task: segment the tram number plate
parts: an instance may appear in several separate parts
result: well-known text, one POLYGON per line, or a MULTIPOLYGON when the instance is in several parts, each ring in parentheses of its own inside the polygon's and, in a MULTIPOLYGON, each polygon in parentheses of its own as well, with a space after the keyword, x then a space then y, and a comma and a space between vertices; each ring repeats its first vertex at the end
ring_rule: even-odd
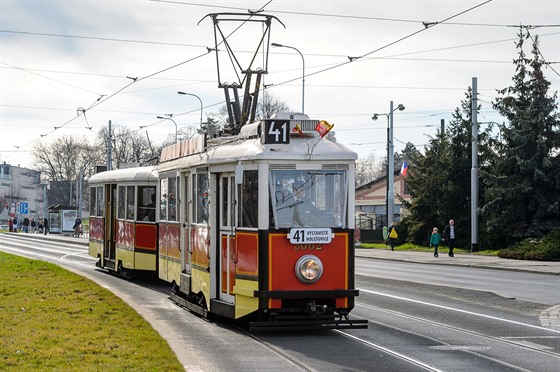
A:
POLYGON ((289 233, 289 237, 290 243, 295 244, 327 244, 331 242, 332 238, 332 230, 329 228, 292 228, 289 233))
POLYGON ((268 119, 264 121, 264 134, 263 138, 265 144, 289 144, 290 140, 290 120, 278 120, 274 119, 272 120, 268 119))

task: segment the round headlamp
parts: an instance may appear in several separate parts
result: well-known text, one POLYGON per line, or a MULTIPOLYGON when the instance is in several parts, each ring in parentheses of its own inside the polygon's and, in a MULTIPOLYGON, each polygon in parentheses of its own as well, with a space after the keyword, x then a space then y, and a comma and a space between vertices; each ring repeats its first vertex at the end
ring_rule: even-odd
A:
POLYGON ((320 259, 313 255, 305 255, 300 258, 297 262, 295 266, 295 272, 297 277, 301 282, 306 284, 313 283, 319 280, 322 275, 323 271, 323 265, 320 259))

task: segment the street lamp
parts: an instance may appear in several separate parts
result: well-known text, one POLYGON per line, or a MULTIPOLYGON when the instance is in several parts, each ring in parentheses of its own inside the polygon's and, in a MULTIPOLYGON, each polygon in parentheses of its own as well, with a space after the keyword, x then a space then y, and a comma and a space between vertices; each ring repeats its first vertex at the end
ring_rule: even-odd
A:
POLYGON ((373 114, 372 120, 377 120, 380 115, 386 116, 388 121, 387 136, 387 187, 386 202, 387 226, 389 227, 394 218, 394 155, 393 132, 393 112, 397 110, 402 111, 405 109, 405 105, 400 104, 395 108, 393 108, 393 101, 390 101, 390 109, 388 114, 373 114))
POLYGON ((181 95, 188 95, 196 97, 199 100, 200 104, 200 129, 202 129, 202 125, 203 109, 203 104, 201 98, 197 95, 190 93, 180 91, 176 92, 181 95))
POLYGON ((282 47, 292 49, 299 53, 302 59, 303 68, 302 75, 302 114, 304 113, 305 91, 305 62, 304 58, 302 54, 297 48, 289 46, 276 43, 275 43, 270 44, 274 47, 282 47))
POLYGON ((175 126, 175 143, 177 143, 177 124, 171 117, 174 114, 165 114, 169 116, 169 117, 157 116, 158 119, 167 120, 169 120, 173 122, 175 126))

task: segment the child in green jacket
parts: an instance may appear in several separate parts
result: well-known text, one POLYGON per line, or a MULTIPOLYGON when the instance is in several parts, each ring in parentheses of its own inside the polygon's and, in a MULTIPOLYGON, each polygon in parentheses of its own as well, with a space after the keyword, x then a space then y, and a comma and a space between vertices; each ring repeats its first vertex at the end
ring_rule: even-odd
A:
POLYGON ((434 226, 430 240, 430 246, 433 246, 434 248, 434 257, 438 258, 438 249, 439 245, 443 239, 439 234, 438 232, 438 228, 434 226))

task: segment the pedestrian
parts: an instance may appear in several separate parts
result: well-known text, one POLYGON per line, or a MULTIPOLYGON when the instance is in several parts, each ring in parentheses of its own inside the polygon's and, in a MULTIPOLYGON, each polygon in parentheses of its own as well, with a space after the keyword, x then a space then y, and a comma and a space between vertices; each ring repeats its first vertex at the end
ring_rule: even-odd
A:
POLYGON ((391 224, 391 225, 388 230, 388 239, 391 250, 392 251, 394 251, 395 244, 398 237, 398 234, 396 228, 394 220, 391 224))
POLYGON ((36 233, 36 223, 33 217, 30 222, 31 230, 34 233, 36 233))
POLYGON ((13 232, 13 223, 12 218, 9 218, 8 223, 9 228, 9 232, 13 232))
POLYGON ((74 235, 75 237, 79 237, 80 236, 81 228, 81 223, 82 223, 80 218, 76 218, 75 222, 73 226, 74 231, 74 235))
POLYGON ((23 229, 24 233, 28 233, 29 231, 30 220, 29 219, 26 215, 23 221, 23 229))
POLYGON ((456 230, 453 218, 449 220, 449 225, 445 226, 443 237, 446 242, 447 242, 449 249, 449 255, 450 257, 454 257, 454 251, 456 239, 456 230))
POLYGON ((45 218, 44 217, 43 222, 44 235, 47 235, 49 232, 49 225, 48 220, 49 219, 45 218))
POLYGON ((438 228, 434 226, 430 240, 430 246, 433 246, 434 248, 434 257, 438 258, 438 249, 440 242, 441 244, 442 238, 438 232, 438 228))
POLYGON ((17 233, 18 231, 18 227, 19 221, 17 217, 18 216, 14 216, 13 221, 13 232, 17 233))

